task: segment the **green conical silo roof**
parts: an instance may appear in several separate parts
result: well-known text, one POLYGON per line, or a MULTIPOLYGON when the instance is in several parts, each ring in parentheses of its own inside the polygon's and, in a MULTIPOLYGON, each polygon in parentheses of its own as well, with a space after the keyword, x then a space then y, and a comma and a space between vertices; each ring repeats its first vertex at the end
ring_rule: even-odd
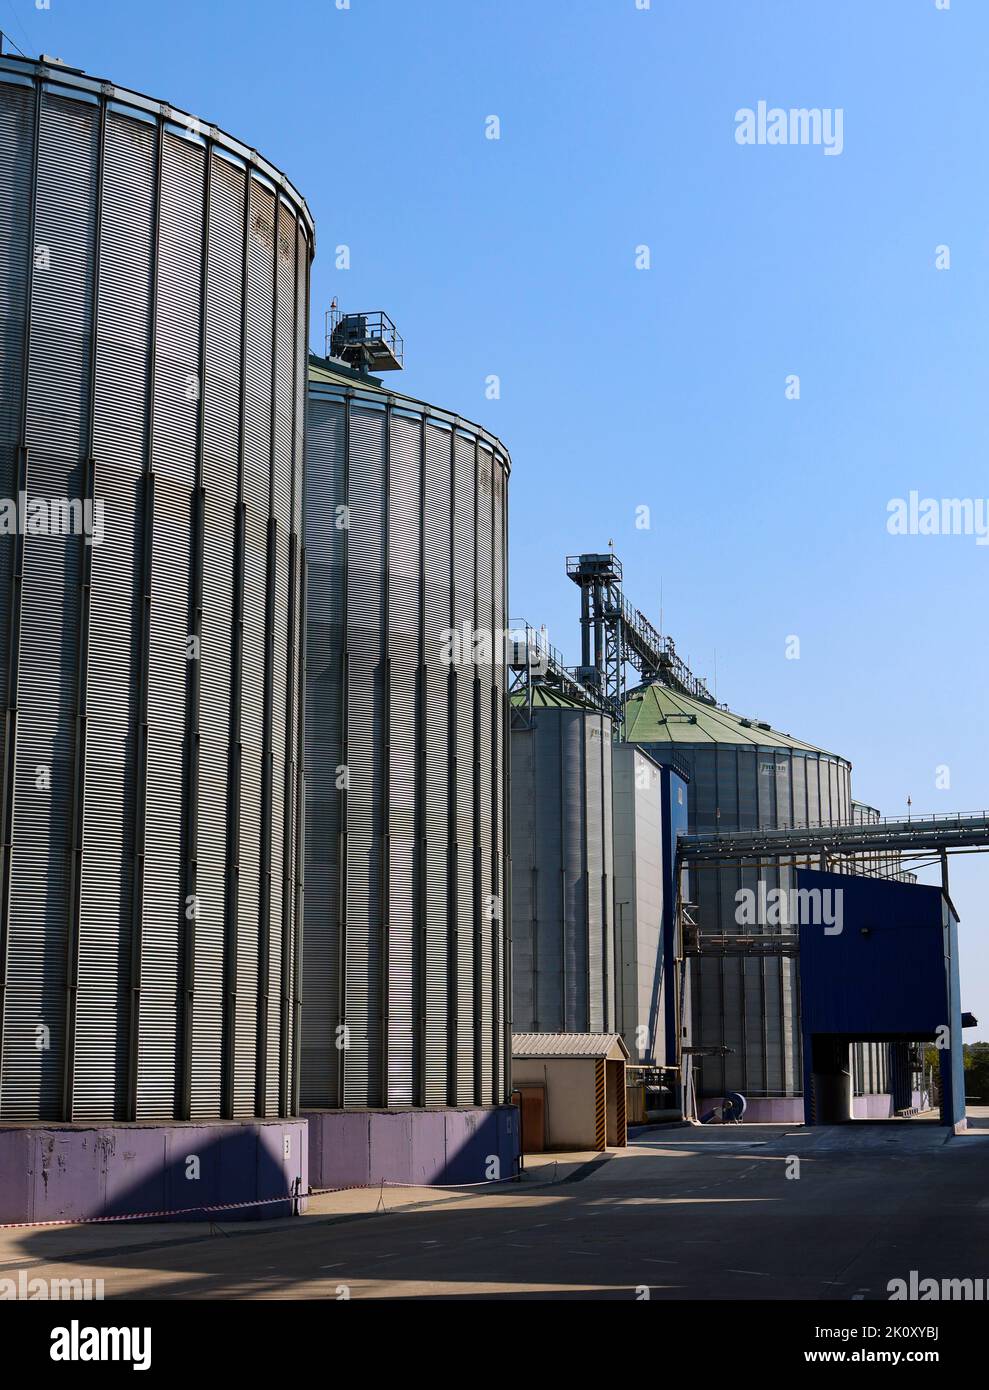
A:
MULTIPOLYGON (((551 687, 537 684, 532 688, 532 708, 543 708, 583 709, 598 713, 594 705, 577 699, 551 687)), ((512 704, 521 707, 526 706, 527 700, 525 691, 516 691, 510 698, 512 704)))
POLYGON ((656 681, 629 692, 626 704, 625 741, 646 744, 697 744, 716 743, 793 749, 830 756, 839 756, 772 728, 768 723, 739 715, 722 707, 698 700, 675 691, 656 681))

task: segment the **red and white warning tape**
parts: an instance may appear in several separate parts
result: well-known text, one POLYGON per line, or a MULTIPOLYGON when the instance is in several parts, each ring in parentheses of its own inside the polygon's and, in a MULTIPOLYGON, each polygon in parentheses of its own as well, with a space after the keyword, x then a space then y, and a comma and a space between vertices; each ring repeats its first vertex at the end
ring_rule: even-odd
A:
POLYGON ((386 1187, 408 1189, 425 1188, 443 1190, 453 1190, 489 1187, 516 1180, 512 1178, 494 1179, 478 1183, 438 1184, 393 1182, 386 1180, 379 1183, 355 1184, 316 1189, 310 1188, 306 1192, 290 1193, 277 1197, 240 1202, 232 1202, 175 1209, 165 1209, 96 1217, 74 1217, 48 1220, 0 1223, 0 1230, 13 1229, 71 1226, 87 1224, 108 1224, 216 1212, 224 1212, 304 1200, 310 1197, 354 1190, 374 1190, 386 1187))

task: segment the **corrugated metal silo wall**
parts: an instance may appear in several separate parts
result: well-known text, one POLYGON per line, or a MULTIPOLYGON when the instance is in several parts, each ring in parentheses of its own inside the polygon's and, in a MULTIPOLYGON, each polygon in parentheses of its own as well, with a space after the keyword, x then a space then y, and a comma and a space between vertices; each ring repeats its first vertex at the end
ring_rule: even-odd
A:
MULTIPOLYGON (((702 1058, 700 1088, 711 1096, 732 1088, 752 1097, 799 1094, 802 1084, 798 968, 795 958, 709 957, 691 961, 693 1045, 724 1043, 733 1050, 726 1058, 702 1058)), ((851 818, 850 764, 829 755, 782 748, 712 744, 688 745, 677 742, 676 749, 689 766, 689 831, 748 829, 848 822, 851 818)), ((690 894, 697 906, 702 931, 736 933, 758 929, 740 924, 736 918, 738 890, 757 890, 762 881, 767 891, 797 886, 792 860, 781 859, 757 868, 730 862, 716 868, 700 867, 691 871, 690 894)), ((669 745, 646 746, 658 759, 669 745)))
POLYGON ((664 993, 674 983, 664 980, 662 928, 663 916, 662 771, 634 745, 616 744, 613 751, 615 860, 614 888, 618 951, 617 972, 617 1030, 621 1032, 633 1063, 663 1065, 666 1061, 664 993))
POLYGON ((0 497, 100 499, 105 507, 102 544, 74 535, 0 535, 0 853, 0 967, 3 979, 1 1115, 13 1119, 111 1120, 242 1117, 293 1113, 300 739, 302 406, 311 233, 308 214, 210 128, 167 124, 158 104, 69 75, 43 83, 44 69, 6 59, 0 65, 0 322, 4 376, 0 410, 0 497))
POLYGON ((612 787, 612 723, 606 715, 581 709, 534 708, 531 727, 512 728, 512 943, 513 1025, 516 1031, 614 1031, 616 989, 613 908, 614 893, 612 787))
POLYGON ((383 398, 314 385, 310 394, 307 464, 308 653, 306 735, 307 809, 302 1100, 306 1107, 396 1107, 502 1103, 509 1087, 505 819, 507 693, 502 634, 506 626, 508 462, 484 436, 383 398), (468 639, 451 645, 453 630, 468 639))

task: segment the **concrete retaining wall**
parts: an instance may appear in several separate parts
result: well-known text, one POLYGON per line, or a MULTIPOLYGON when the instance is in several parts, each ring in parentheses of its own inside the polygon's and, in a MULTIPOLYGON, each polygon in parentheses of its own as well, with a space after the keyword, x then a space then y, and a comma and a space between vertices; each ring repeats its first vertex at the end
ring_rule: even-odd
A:
MULTIPOLYGON (((308 1152, 305 1121, 298 1119, 272 1121, 95 1125, 7 1124, 0 1126, 0 1222, 37 1222, 156 1212, 160 1221, 187 1208, 285 1197, 308 1188, 308 1152)), ((216 1220, 263 1220, 292 1215, 293 1202, 281 1200, 261 1207, 223 1210, 213 1214, 216 1220)), ((211 1214, 194 1212, 173 1216, 180 1220, 209 1220, 211 1214)))
MULTIPOLYGON (((743 1123, 775 1123, 804 1124, 804 1105, 802 1096, 770 1098, 746 1098, 747 1104, 743 1123)), ((890 1093, 874 1093, 852 1097, 852 1119, 884 1119, 892 1116, 890 1093)), ((723 1097, 710 1098, 706 1097, 698 1100, 698 1114, 705 1114, 713 1108, 719 1115, 723 1097)), ((919 1108, 921 1103, 919 1092, 913 1091, 913 1105, 919 1108)))
POLYGON ((494 1177, 509 1178, 518 1171, 519 1141, 518 1110, 514 1106, 398 1111, 366 1110, 353 1111, 323 1110, 304 1112, 309 1128, 309 1170, 312 1187, 365 1186, 387 1181, 420 1185, 481 1183, 494 1177))
MULTIPOLYGON (((786 1097, 746 1097, 746 1109, 742 1124, 775 1123, 783 1123, 790 1124, 803 1123, 803 1100, 801 1096, 790 1096, 786 1097)), ((724 1097, 702 1097, 697 1100, 697 1115, 705 1115, 712 1109, 720 1116, 724 1097)))
POLYGON ((892 1114, 892 1096, 888 1093, 873 1093, 852 1097, 852 1119, 881 1119, 890 1118, 892 1114))

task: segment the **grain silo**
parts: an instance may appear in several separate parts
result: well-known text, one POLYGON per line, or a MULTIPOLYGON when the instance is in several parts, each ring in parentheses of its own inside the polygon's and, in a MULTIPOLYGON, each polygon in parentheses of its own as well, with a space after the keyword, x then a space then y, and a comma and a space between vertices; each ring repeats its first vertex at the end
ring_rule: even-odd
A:
POLYGON ((666 1021, 675 982, 665 968, 664 917, 664 845, 662 768, 638 746, 620 742, 613 747, 614 889, 616 928, 616 988, 617 1030, 622 1034, 632 1062, 644 1066, 666 1064, 666 1021))
POLYGON ((516 1033, 614 1032, 616 1007, 612 785, 613 723, 607 714, 547 685, 534 685, 530 697, 521 697, 513 712, 511 739, 511 810, 513 981, 513 1025, 516 1033))
POLYGON ((307 462, 307 618, 305 1003, 303 1008, 302 1103, 309 1120, 316 1182, 403 1178, 414 1160, 417 1179, 483 1175, 483 1158, 511 1146, 508 1100, 510 1051, 506 833, 507 692, 505 659, 508 453, 494 435, 449 412, 387 389, 367 365, 399 365, 383 344, 397 341, 385 315, 349 315, 339 320, 327 359, 314 359, 310 369, 307 462), (359 345, 370 341, 382 351, 375 357, 359 345))
MULTIPOLYGON (((694 832, 843 823, 851 818, 850 763, 772 728, 768 723, 748 719, 654 681, 630 692, 626 704, 626 737, 663 762, 675 753, 689 770, 689 831, 694 832)), ((696 1046, 727 1046, 728 1055, 703 1057, 698 1088, 701 1095, 721 1096, 727 1088, 744 1093, 756 1117, 759 1102, 777 1104, 773 1117, 785 1118, 779 1103, 790 1106, 796 1119, 801 1085, 798 970, 793 958, 712 954, 692 961, 692 1043, 696 1046)), ((701 932, 735 934, 745 930, 737 920, 738 891, 795 887, 793 865, 782 859, 756 868, 731 860, 717 866, 700 866, 691 876, 690 894, 696 905, 701 932)))
POLYGON ((3 975, 1 1116, 9 1121, 170 1122, 289 1116, 296 1112, 297 906, 299 899, 301 522, 307 304, 314 227, 305 203, 284 176, 248 146, 191 116, 57 62, 0 58, 0 488, 7 534, 0 534, 0 821, 0 963, 3 975))
MULTIPOLYGON (((771 727, 654 682, 630 691, 627 701, 626 736, 662 762, 675 756, 690 774, 688 831, 706 832, 846 824, 879 814, 851 800, 851 763, 771 727)), ((703 1103, 732 1089, 747 1096, 749 1119, 802 1119, 802 1086, 798 960, 795 955, 710 951, 692 959, 690 976, 692 1045, 728 1049, 724 1056, 706 1055, 697 1064, 700 1076, 697 1088, 703 1103)), ((769 929, 766 923, 747 924, 738 906, 746 889, 756 901, 760 892, 797 887, 794 859, 765 857, 757 866, 729 859, 719 864, 697 864, 691 871, 690 893, 700 934, 736 935, 769 929)), ((887 1089, 885 1046, 859 1042, 851 1049, 857 1113, 876 1114, 887 1089)), ((866 858, 833 865, 845 872, 886 874, 891 866, 866 858)))

